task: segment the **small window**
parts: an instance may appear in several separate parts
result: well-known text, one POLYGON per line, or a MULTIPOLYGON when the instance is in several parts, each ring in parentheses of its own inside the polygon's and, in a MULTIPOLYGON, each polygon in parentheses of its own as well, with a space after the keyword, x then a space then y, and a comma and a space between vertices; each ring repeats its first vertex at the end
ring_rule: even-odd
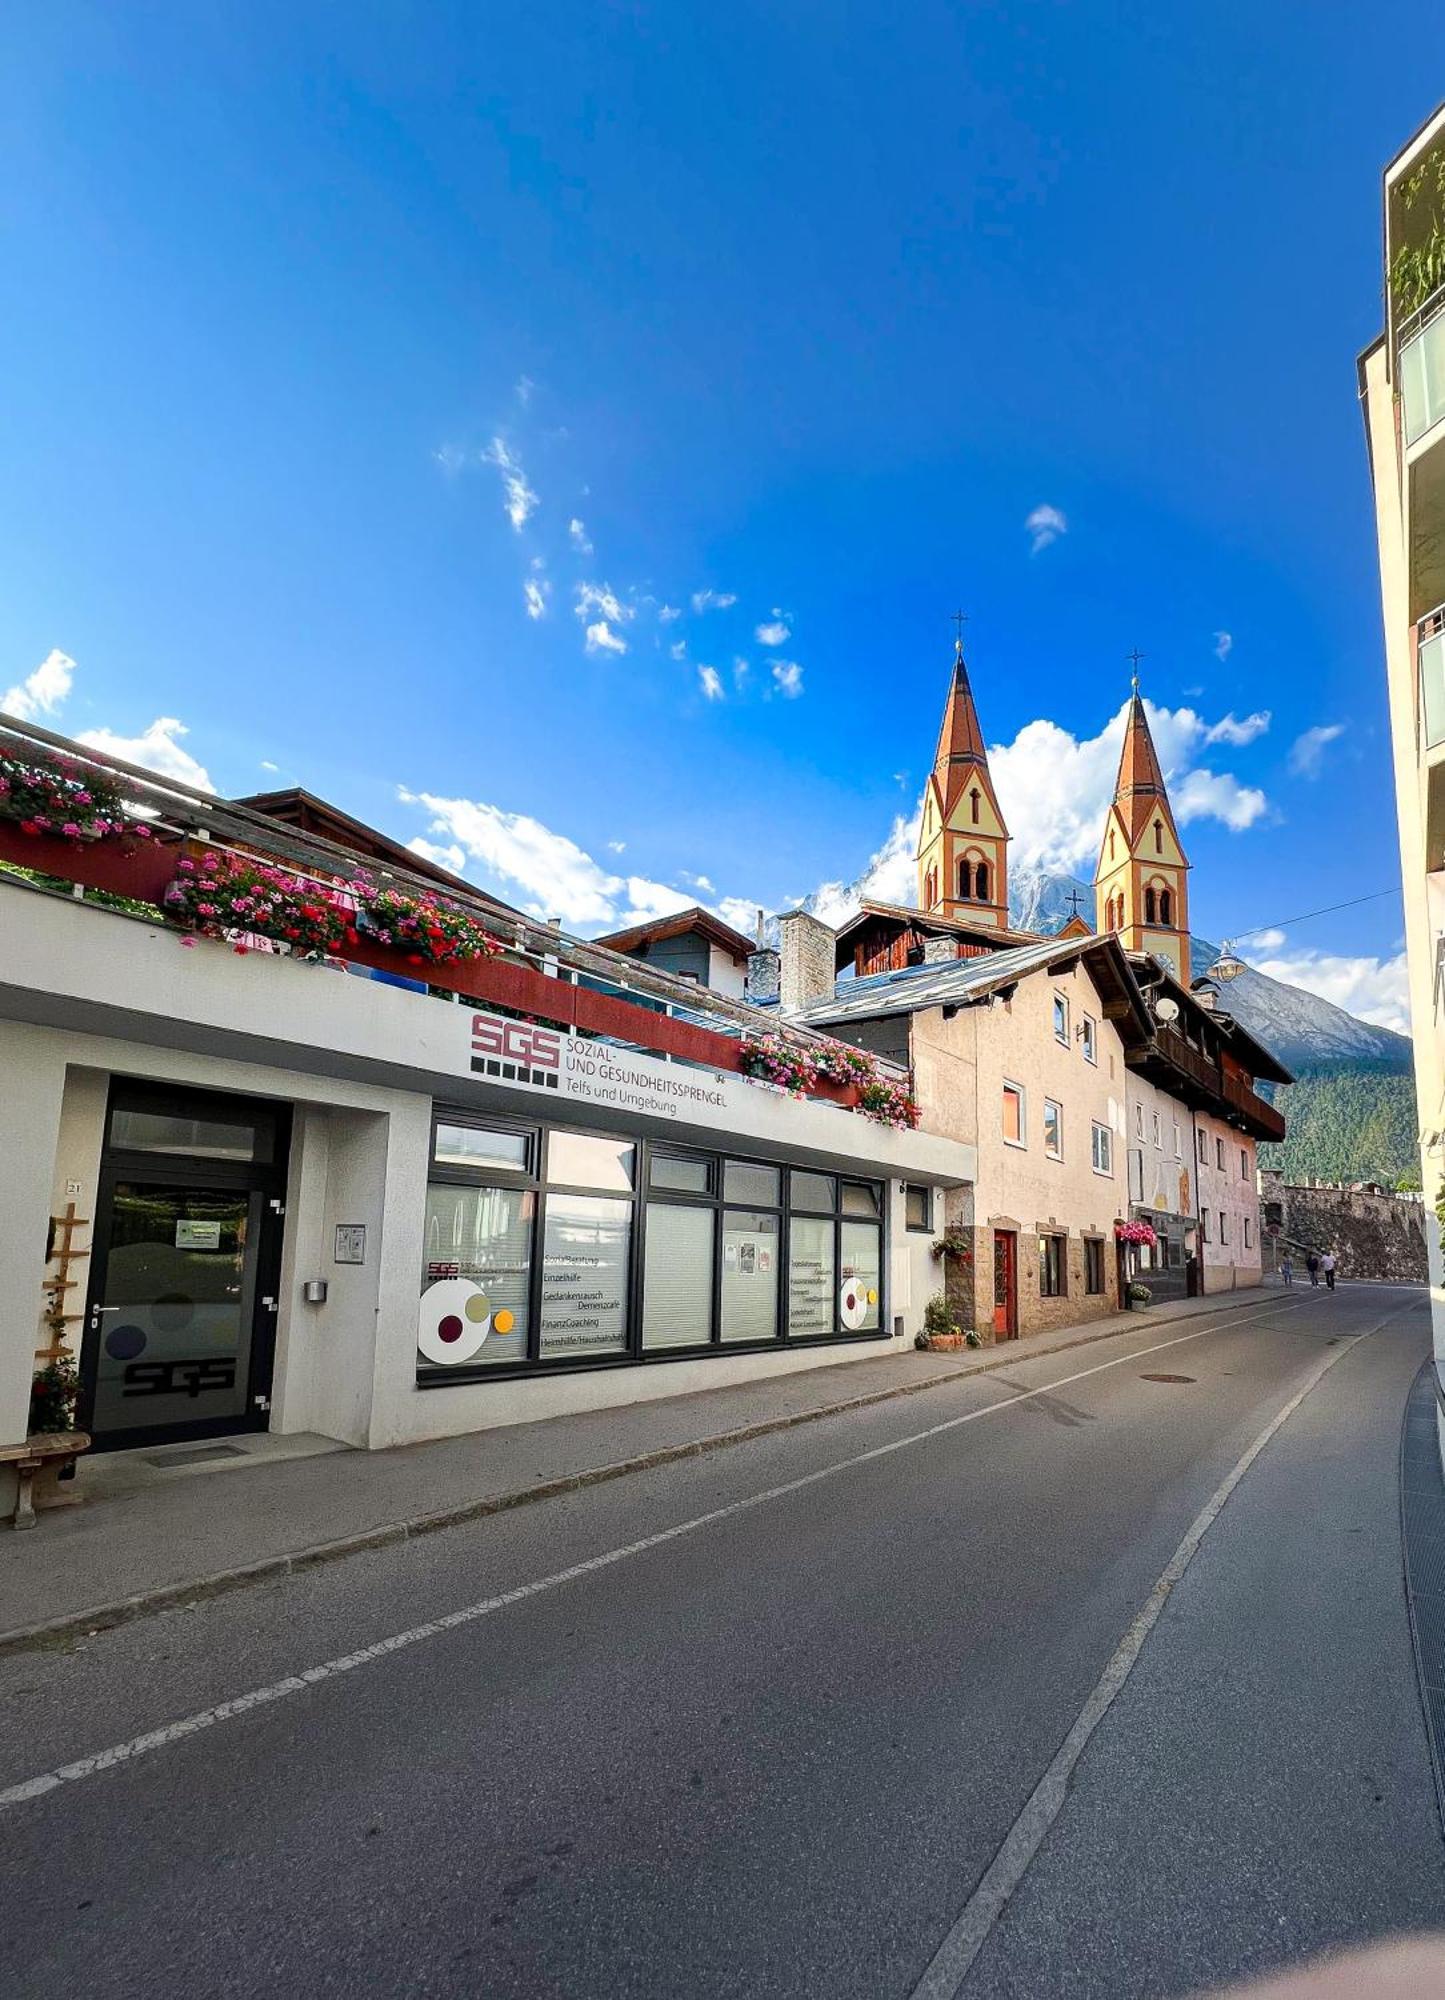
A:
POLYGON ((1251 1220, 1247 1215, 1243 1219, 1243 1244, 1246 1249, 1251 1248, 1251 1220))
POLYGON ((1207 1163, 1207 1138, 1205 1133, 1201 1130, 1196 1133, 1198 1157, 1200 1164, 1207 1163))
POLYGON ((1162 926, 1167 927, 1171 925, 1172 919, 1172 901, 1171 892, 1166 888, 1160 891, 1159 898, 1159 921, 1162 926))
POLYGON ((1134 1108, 1135 1116, 1135 1136, 1142 1141, 1144 1134, 1144 1110, 1141 1102, 1136 1101, 1134 1108))
POLYGON ((635 1148, 632 1142, 555 1129, 549 1135, 547 1172, 549 1181, 555 1185, 627 1191, 633 1187, 635 1148))
POLYGON ((1219 1213, 1219 1240, 1222 1245, 1227 1245, 1229 1241, 1229 1216, 1227 1210, 1221 1209, 1219 1213))
POLYGON ((1162 1151, 1162 1120, 1160 1112, 1156 1109, 1152 1114, 1152 1134, 1154 1146, 1162 1151))
POLYGON ((977 787, 970 789, 971 816, 973 824, 978 825, 980 818, 980 793, 977 787))
POLYGON ((654 1152, 650 1165, 650 1183, 653 1188, 704 1195, 711 1191, 710 1162, 705 1158, 689 1158, 654 1152))
POLYGON ((530 1168, 531 1136, 527 1134, 438 1122, 433 1139, 433 1160, 438 1166, 526 1173, 530 1168))
POLYGON ((1216 1135, 1216 1170, 1223 1171, 1225 1167, 1225 1143, 1222 1137, 1216 1135))
POLYGON ((1145 909, 1145 925, 1153 926, 1157 924, 1157 902, 1155 889, 1151 886, 1146 888, 1144 901, 1145 909))
POLYGON ((1039 1237, 1040 1296, 1052 1298, 1067 1296, 1067 1278, 1066 1239, 1060 1235, 1048 1234, 1039 1237))
POLYGON ((1086 1238, 1084 1242, 1085 1292, 1091 1295, 1100 1295, 1105 1291, 1104 1274, 1104 1241, 1098 1238, 1086 1238))
POLYGON ((1043 1135, 1044 1149, 1047 1156, 1056 1160, 1063 1160, 1063 1127, 1062 1108, 1057 1101, 1045 1098, 1044 1102, 1043 1121, 1043 1135))
POLYGON ((980 861, 977 865, 975 871, 975 889, 976 899, 982 902, 987 902, 989 898, 989 870, 986 862, 980 861))
POLYGON ((1096 1122, 1092 1124, 1092 1162, 1094 1170, 1099 1173, 1112 1176, 1112 1144, 1113 1134, 1107 1125, 1096 1122))
POLYGON ((1097 1024, 1093 1017, 1084 1013, 1081 1023, 1081 1044, 1084 1057, 1090 1064, 1097 1064, 1097 1024))
POLYGON ((928 1185, 907 1184, 904 1189, 905 1205, 905 1224, 908 1231, 931 1232, 932 1222, 932 1190, 928 1185))
POLYGON ((1241 1178, 1245 1180, 1249 1179, 1249 1170, 1247 1149, 1240 1148, 1240 1164, 1241 1178))
POLYGON ((1173 1131, 1174 1153, 1176 1160, 1182 1160, 1182 1133, 1179 1120, 1175 1119, 1173 1123, 1173 1131))
POLYGON ((1200 1207, 1200 1231, 1202 1240, 1206 1243, 1211 1241, 1209 1222, 1209 1212, 1207 1208, 1200 1207))
POLYGON ((731 1202, 776 1206, 779 1201, 780 1176, 778 1168, 754 1163, 728 1160, 724 1168, 724 1197, 731 1202))
POLYGON ((1002 1109, 1002 1131, 1005 1142, 1017 1146, 1026 1146, 1026 1099, 1023 1087, 1005 1081, 1003 1086, 1002 1109))
POLYGON ((1163 837, 1162 822, 1156 818, 1154 829, 1156 853, 1162 853, 1163 845, 1163 837))
POLYGON ((790 1180, 791 1204, 794 1210, 830 1213, 836 1208, 836 1185, 832 1177, 794 1170, 790 1180))
POLYGON ((876 1184, 865 1184, 844 1182, 841 1191, 841 1210, 844 1215, 878 1218, 880 1214, 879 1190, 876 1184))
POLYGON ((1069 1043, 1069 1004, 1067 996, 1055 992, 1053 999, 1053 1030, 1055 1038, 1061 1045, 1067 1047, 1069 1043))

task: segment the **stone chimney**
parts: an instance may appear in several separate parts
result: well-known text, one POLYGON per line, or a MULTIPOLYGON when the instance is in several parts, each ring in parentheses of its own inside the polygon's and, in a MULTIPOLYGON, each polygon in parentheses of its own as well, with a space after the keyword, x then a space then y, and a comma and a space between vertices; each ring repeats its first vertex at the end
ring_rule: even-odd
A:
POLYGON ((777 1002, 780 993, 781 959, 778 950, 761 944, 747 958, 745 974, 745 996, 750 1002, 761 1004, 777 1002))
POLYGON ((784 1011, 802 1007, 814 1001, 831 998, 835 987, 835 934, 829 927, 802 910, 793 910, 780 917, 781 952, 780 999, 784 1011))
POLYGON ((950 963, 957 958, 957 947, 955 939, 947 935, 941 936, 925 936, 923 943, 923 962, 927 964, 950 963))

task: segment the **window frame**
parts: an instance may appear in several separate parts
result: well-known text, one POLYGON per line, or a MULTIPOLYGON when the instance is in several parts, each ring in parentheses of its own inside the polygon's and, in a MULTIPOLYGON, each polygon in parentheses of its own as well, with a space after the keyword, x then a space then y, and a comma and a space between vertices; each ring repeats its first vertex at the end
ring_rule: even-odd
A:
POLYGON ((1065 1159, 1064 1108, 1059 1100, 1045 1096, 1042 1132, 1044 1157, 1061 1164, 1065 1159), (1051 1148, 1049 1142, 1049 1113, 1051 1108, 1055 1114, 1054 1127, 1057 1140, 1057 1149, 1051 1148))
MULTIPOLYGON (((933 1234, 933 1185, 928 1183, 903 1182, 904 1228, 906 1234, 933 1234), (909 1214, 909 1198, 913 1195, 922 1195, 925 1206, 925 1219, 920 1224, 911 1220, 909 1214)), ((806 1214, 810 1211, 798 1211, 806 1214)))
POLYGON ((1070 1045, 1070 999, 1068 994, 1056 988, 1052 995, 1052 1011, 1053 1035, 1056 1043, 1067 1049, 1070 1045))
POLYGON ((1084 1296, 1105 1296, 1107 1291, 1106 1274, 1104 1258, 1105 1241, 1103 1237, 1088 1235, 1083 1238, 1084 1256, 1084 1296), (1093 1282, 1096 1275, 1098 1280, 1097 1284, 1093 1282))
POLYGON ((1098 1061, 1097 1038, 1098 1021, 1087 1012, 1081 1012, 1081 1049, 1085 1060, 1097 1068, 1098 1061))
POLYGON ((1001 1134, 1005 1145, 1021 1150, 1028 1150, 1028 1094, 1025 1086, 1005 1076, 1001 1085, 1001 1134), (1016 1095, 1019 1106, 1019 1138, 1008 1137, 1002 1122, 1003 1100, 1010 1091, 1016 1095))
POLYGON ((1067 1299, 1069 1295, 1068 1284, 1068 1236, 1057 1231, 1045 1231, 1038 1234, 1039 1282, 1040 1299, 1067 1299), (1046 1284, 1046 1278, 1051 1277, 1055 1282, 1046 1284))
POLYGON ((1113 1131, 1107 1123, 1095 1119, 1091 1124, 1091 1159, 1093 1173, 1113 1180, 1113 1131), (1100 1165, 1100 1137, 1105 1142, 1102 1150, 1107 1164, 1100 1165))

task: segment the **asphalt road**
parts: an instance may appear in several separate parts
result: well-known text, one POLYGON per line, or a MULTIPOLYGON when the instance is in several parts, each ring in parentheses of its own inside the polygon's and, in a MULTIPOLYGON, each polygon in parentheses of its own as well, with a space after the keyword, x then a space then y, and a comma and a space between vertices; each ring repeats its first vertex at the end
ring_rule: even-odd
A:
POLYGON ((1396 1460, 1405 1395, 1429 1341, 1421 1295, 1345 1286, 1076 1350, 783 1434, 0 1664, 0 1976, 8 1996, 387 1995, 907 1996, 958 1988, 945 1959, 989 1870, 1192 1523, 1273 1418, 1332 1363, 1250 1466, 1166 1600, 1128 1678, 1082 1751, 1059 1813, 1033 1826, 1017 1891, 969 1949, 964 1995, 1174 1995, 1351 1939, 1445 1922, 1445 1869, 1401 1586, 1396 1460))

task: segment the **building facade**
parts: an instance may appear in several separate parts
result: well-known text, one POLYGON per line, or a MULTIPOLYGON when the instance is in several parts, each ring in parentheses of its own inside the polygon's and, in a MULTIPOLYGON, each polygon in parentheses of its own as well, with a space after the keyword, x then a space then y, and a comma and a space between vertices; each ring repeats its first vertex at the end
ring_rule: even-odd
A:
MULTIPOLYGON (((358 875, 345 848, 35 734, 6 728, 0 750, 10 773, 66 767, 145 806, 147 831, 73 841, 26 831, 0 812, 0 1145, 9 1166, 0 1220, 0 1293, 11 1303, 0 1358, 0 1437, 24 1437, 33 1371, 70 1353, 80 1363, 80 1422, 104 1449, 264 1431, 317 1433, 359 1447, 389 1446, 720 1384, 908 1345, 920 1325, 930 1259, 908 1217, 974 1179, 969 1147, 860 1115, 854 1089, 821 1081, 800 1099, 746 1074, 745 1045, 778 1021, 481 900, 446 896, 400 863, 358 875), (424 931, 463 921, 484 925, 501 949, 447 961, 387 943, 406 911, 424 931), (236 914, 208 918, 193 885, 226 877, 236 914), (327 933, 325 950, 284 941, 309 923, 327 933)), ((822 1039, 785 1031, 811 1052, 822 1039)))
MULTIPOLYGON (((1359 383, 1374 496, 1405 922, 1422 1178, 1427 1204, 1433 1204, 1445 1178, 1445 1021, 1441 1013, 1445 925, 1445 290, 1434 251, 1445 228, 1445 110, 1442 105, 1384 170, 1383 219, 1386 325, 1382 335, 1359 359, 1359 383)), ((1427 1231, 1436 1371, 1445 1379, 1445 1275, 1436 1231, 1427 1231)))

